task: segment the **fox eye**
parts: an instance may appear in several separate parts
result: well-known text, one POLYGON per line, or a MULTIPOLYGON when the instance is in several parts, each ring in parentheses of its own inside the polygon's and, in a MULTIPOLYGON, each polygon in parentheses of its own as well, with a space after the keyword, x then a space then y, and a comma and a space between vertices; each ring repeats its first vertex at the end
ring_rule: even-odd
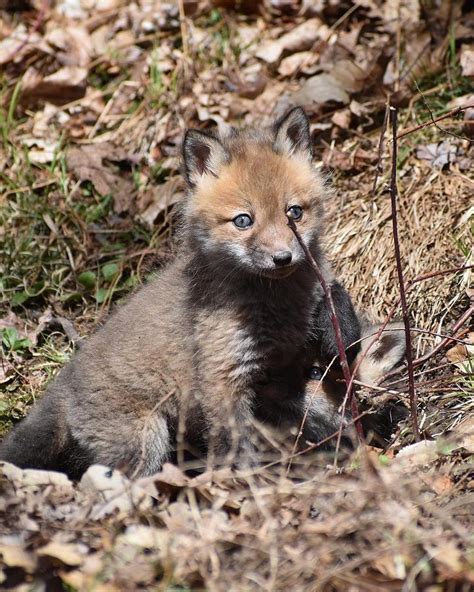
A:
POLYGON ((251 217, 249 215, 245 214, 238 214, 232 221, 235 226, 240 229, 246 229, 252 226, 253 225, 253 221, 251 217))
POLYGON ((303 212, 303 208, 297 205, 295 205, 290 207, 287 211, 287 215, 289 215, 293 220, 298 221, 302 218, 303 212))
POLYGON ((315 380, 319 381, 322 379, 323 375, 323 371, 320 367, 316 366, 312 366, 309 372, 309 379, 311 380, 315 380))

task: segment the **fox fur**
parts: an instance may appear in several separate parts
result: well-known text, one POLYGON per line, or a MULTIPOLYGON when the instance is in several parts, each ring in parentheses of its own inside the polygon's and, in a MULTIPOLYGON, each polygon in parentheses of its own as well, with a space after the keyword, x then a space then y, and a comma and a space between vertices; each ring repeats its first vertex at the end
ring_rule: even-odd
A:
MULTIPOLYGON (((301 430, 300 437, 302 443, 310 442, 314 443, 327 442, 323 449, 331 448, 335 441, 334 434, 337 434, 342 426, 342 434, 348 444, 354 437, 349 406, 343 409, 346 387, 342 378, 342 374, 337 366, 326 367, 326 363, 319 357, 319 347, 315 347, 298 368, 291 369, 286 374, 274 377, 261 389, 260 404, 256 411, 256 417, 263 423, 273 425, 280 433, 295 434, 301 430), (298 401, 294 374, 302 368, 305 376, 304 388, 298 401)), ((384 374, 400 363, 404 357, 406 349, 403 324, 399 322, 390 322, 381 331, 381 326, 369 322, 366 318, 361 316, 359 320, 362 328, 361 339, 361 348, 353 361, 352 368, 356 380, 370 386, 376 385, 384 374), (380 337, 373 342, 380 330, 380 337)), ((361 419, 362 426, 366 435, 375 443, 384 444, 388 442, 394 425, 406 415, 406 408, 390 403, 376 411, 369 412, 361 406, 359 410, 365 412, 361 419)))
MULTIPOLYGON (((357 356, 360 327, 347 292, 336 282, 322 249, 324 202, 328 190, 311 163, 311 144, 308 119, 301 108, 295 108, 267 130, 233 128, 224 137, 189 129, 183 143, 184 174, 189 188, 183 212, 182 245, 176 258, 109 318, 105 325, 87 340, 48 388, 46 394, 0 446, 0 458, 21 466, 60 470, 76 479, 92 462, 122 468, 132 477, 156 473, 177 448, 207 449, 211 459, 222 459, 232 453, 243 464, 253 455, 250 433, 255 410, 263 405, 258 393, 271 377, 300 366, 305 352, 317 346, 319 359, 331 359, 336 351, 332 330, 320 286, 286 220, 292 215, 301 235, 334 292, 345 344, 351 357, 357 356)), ((299 370, 293 379, 295 392, 302 393, 304 376, 299 370)))

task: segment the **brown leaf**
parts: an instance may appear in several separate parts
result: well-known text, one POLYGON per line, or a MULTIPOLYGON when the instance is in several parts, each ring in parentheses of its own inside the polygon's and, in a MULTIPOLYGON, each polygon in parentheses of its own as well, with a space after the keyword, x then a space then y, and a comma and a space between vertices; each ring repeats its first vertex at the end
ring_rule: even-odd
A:
POLYGON ((459 343, 453 347, 446 352, 446 356, 449 361, 453 363, 459 363, 464 361, 468 359, 468 351, 466 345, 459 343))
POLYGON ((23 104, 32 104, 41 100, 48 101, 54 104, 61 105, 81 98, 85 95, 86 89, 86 81, 88 73, 88 69, 83 67, 71 66, 66 66, 45 77, 32 66, 26 72, 22 81, 22 90, 20 99, 23 104))
POLYGON ((448 164, 456 161, 457 147, 446 140, 442 142, 419 147, 416 152, 416 155, 418 159, 426 161, 431 166, 437 168, 442 168, 448 164))
MULTIPOLYGON (((146 195, 141 196, 141 203, 144 211, 139 215, 141 219, 151 227, 161 213, 168 210, 182 199, 184 195, 184 182, 180 176, 170 178, 162 184, 157 187, 148 188, 146 195)), ((139 202, 138 209, 142 209, 139 202)))
POLYGON ((287 57, 282 60, 278 69, 278 73, 282 76, 286 77, 293 76, 295 73, 300 72, 307 74, 315 73, 315 66, 318 56, 314 52, 308 51, 296 53, 287 57))
POLYGON ((79 552, 78 545, 71 543, 63 543, 51 542, 37 550, 37 554, 41 557, 49 557, 57 560, 63 564, 74 567, 82 564, 83 560, 83 554, 79 552))
POLYGON ((468 77, 474 77, 474 44, 467 45, 463 44, 461 47, 460 57, 459 59, 462 70, 462 75, 468 77))
POLYGON ((71 148, 66 155, 68 168, 79 181, 90 181, 101 195, 112 195, 114 199, 114 212, 121 213, 128 211, 133 212, 135 207, 134 200, 136 191, 133 182, 130 178, 120 174, 110 166, 108 162, 130 161, 130 156, 123 150, 108 142, 100 144, 83 145, 71 148))
POLYGON ((73 27, 57 28, 51 30, 45 37, 46 41, 57 50, 55 56, 59 63, 65 66, 72 66, 87 67, 90 63, 93 52, 93 45, 87 29, 77 24, 73 27))
POLYGON ((351 121, 351 111, 347 108, 335 112, 331 119, 334 124, 343 129, 348 129, 350 125, 351 121))
POLYGON ((264 91, 268 79, 263 69, 258 65, 254 65, 241 71, 239 75, 235 74, 229 77, 228 85, 240 96, 245 98, 254 99, 264 91))
POLYGON ((319 18, 312 18, 304 22, 276 40, 264 42, 256 53, 257 57, 271 64, 278 62, 284 52, 293 53, 311 49, 316 40, 320 37, 321 31, 323 24, 319 18))
POLYGON ((322 104, 334 101, 338 103, 348 104, 350 100, 350 96, 344 89, 339 81, 330 74, 319 74, 308 79, 299 90, 292 94, 292 98, 295 103, 305 106, 310 106, 313 104, 322 104))
POLYGON ((2 562, 8 567, 24 569, 26 572, 31 573, 36 569, 36 560, 32 554, 24 550, 23 546, 24 545, 7 540, 0 542, 0 554, 2 562))

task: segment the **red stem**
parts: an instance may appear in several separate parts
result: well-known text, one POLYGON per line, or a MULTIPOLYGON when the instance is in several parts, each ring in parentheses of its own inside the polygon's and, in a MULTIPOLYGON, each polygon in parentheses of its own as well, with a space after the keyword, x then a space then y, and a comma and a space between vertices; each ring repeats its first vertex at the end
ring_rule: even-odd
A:
MULTIPOLYGON (((357 418, 359 413, 352 385, 352 378, 346 354, 341 330, 339 320, 337 316, 330 286, 328 285, 311 253, 306 245, 303 241, 292 219, 288 217, 288 223, 290 228, 294 234, 304 252, 307 259, 315 273, 322 287, 329 310, 330 316, 334 331, 336 343, 343 373, 347 388, 346 396, 349 401, 353 418, 357 418)), ((363 427, 358 419, 355 422, 357 433, 361 441, 364 441, 363 427)))
POLYGON ((394 246, 398 278, 399 282, 401 309, 405 331, 406 353, 408 376, 408 387, 410 402, 412 424, 414 436, 417 442, 420 440, 420 435, 417 416, 417 396, 415 388, 410 328, 408 310, 401 258, 398 228, 397 201, 397 157, 398 153, 397 146, 397 111, 395 107, 390 107, 393 145, 392 150, 392 164, 390 188, 392 220, 394 246))

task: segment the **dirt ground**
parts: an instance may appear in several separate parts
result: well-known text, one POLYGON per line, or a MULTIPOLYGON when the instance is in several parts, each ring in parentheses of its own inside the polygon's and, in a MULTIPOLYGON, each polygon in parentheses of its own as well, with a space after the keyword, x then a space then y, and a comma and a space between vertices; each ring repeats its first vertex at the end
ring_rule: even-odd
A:
MULTIPOLYGON (((117 472, 94 466, 78 485, 62 475, 0 466, 0 588, 19 590, 111 591, 152 590, 438 591, 468 591, 474 586, 474 550, 472 533, 474 422, 472 247, 473 243, 474 11, 467 1, 290 0, 236 1, 6 0, 0 3, 0 438, 24 415, 79 344, 127 294, 173 255, 177 208, 185 193, 179 173, 181 140, 186 127, 209 129, 217 125, 267 125, 293 105, 304 105, 310 117, 316 164, 329 179, 334 191, 327 201, 326 246, 337 273, 361 311, 375 319, 402 315, 395 255, 390 194, 392 131, 386 119, 388 103, 398 111, 397 170, 399 240, 415 363, 414 381, 421 441, 417 443, 409 414, 383 449, 364 445, 335 457, 311 450, 297 456, 285 449, 263 468, 237 474, 227 469, 190 478, 171 464, 155 477, 131 482, 117 472)), ((405 366, 373 389, 361 384, 359 396, 377 408, 389 399, 410 408, 408 371, 405 366)))

